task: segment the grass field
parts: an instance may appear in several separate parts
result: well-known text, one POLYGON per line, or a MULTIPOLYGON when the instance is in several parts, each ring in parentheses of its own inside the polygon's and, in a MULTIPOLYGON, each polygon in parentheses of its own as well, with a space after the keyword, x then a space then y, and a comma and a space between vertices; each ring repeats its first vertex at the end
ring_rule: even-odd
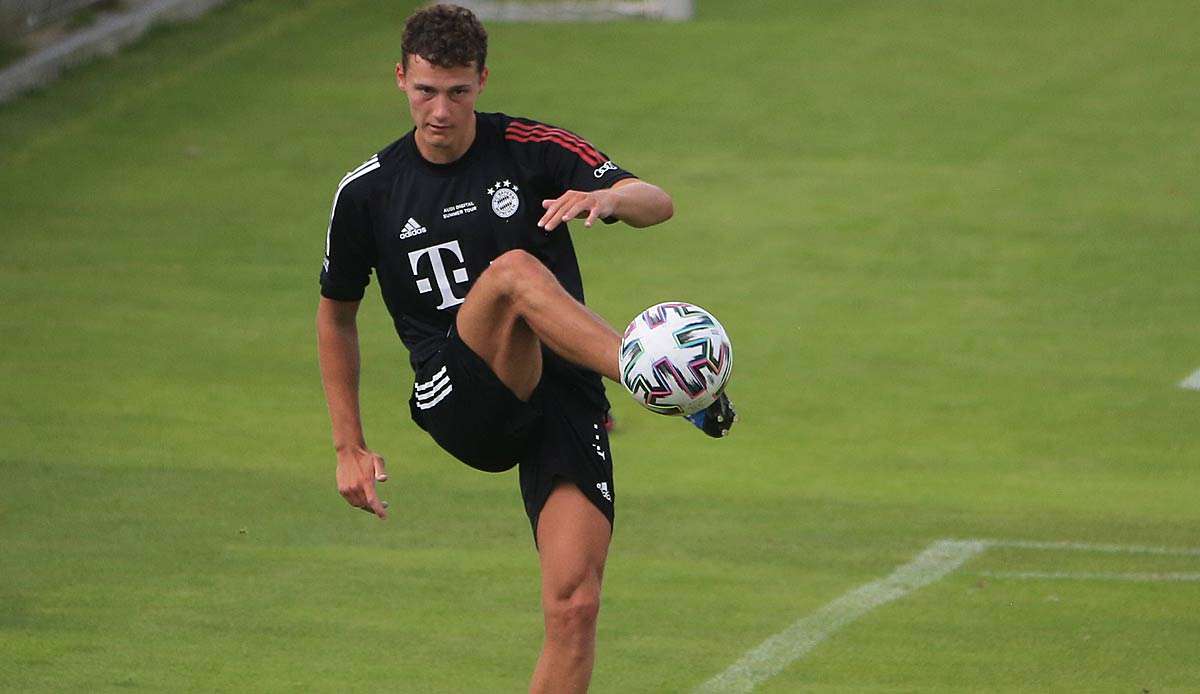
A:
MULTIPOLYGON (((591 306, 621 326, 646 304, 679 297, 711 308, 731 332, 738 362, 730 389, 744 420, 730 439, 712 443, 681 422, 646 414, 614 389, 618 517, 601 618, 594 692, 692 691, 773 635, 887 576, 942 538, 1092 543, 1112 549, 993 545, 941 577, 849 620, 759 685, 762 692, 1200 691, 1200 556, 1126 551, 1130 547, 1200 547, 1200 393, 1176 387, 1200 365, 1200 4, 1185 2, 700 2, 696 22, 492 27, 492 80, 479 108, 533 116, 583 132, 620 163, 673 192, 678 214, 663 228, 575 230, 591 306)), ((390 521, 349 510, 335 491, 328 425, 316 367, 313 315, 330 198, 341 175, 408 128, 407 109, 390 81, 402 22, 413 3, 243 0, 186 27, 161 30, 121 56, 74 72, 47 90, 0 108, 0 294, 0 691, 446 692, 523 690, 541 640, 536 563, 514 473, 489 477, 452 462, 407 420, 408 363, 373 286, 361 316, 367 441, 390 461, 390 521)))

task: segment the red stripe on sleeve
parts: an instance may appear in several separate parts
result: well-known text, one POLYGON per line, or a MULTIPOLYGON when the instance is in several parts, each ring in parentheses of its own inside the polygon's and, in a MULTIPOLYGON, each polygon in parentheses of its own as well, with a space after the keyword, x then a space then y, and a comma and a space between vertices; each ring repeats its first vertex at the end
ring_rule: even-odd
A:
POLYGON ((554 135, 536 135, 525 137, 515 134, 510 134, 505 136, 507 140, 519 142, 552 142, 576 154, 585 162, 591 166, 597 166, 603 162, 600 159, 584 150, 574 143, 563 139, 554 135))
POLYGON ((591 166, 597 166, 603 162, 596 156, 584 150, 574 143, 563 139, 558 136, 547 134, 524 137, 517 134, 510 134, 505 136, 507 140, 526 143, 529 142, 553 142, 570 151, 575 153, 585 162, 591 166))
POLYGON ((520 131, 527 134, 533 132, 552 132, 586 143, 586 140, 571 132, 564 129, 539 123, 525 123, 517 121, 512 121, 506 128, 511 131, 520 131))
POLYGON ((592 153, 593 156, 599 157, 603 162, 603 158, 598 151, 589 142, 575 134, 565 130, 541 124, 528 124, 520 123, 513 121, 508 127, 507 132, 511 132, 523 135, 544 134, 542 133, 556 134, 568 140, 574 141, 584 149, 592 153))
POLYGON ((506 131, 506 139, 525 142, 534 141, 554 141, 575 152, 583 159, 591 165, 596 166, 604 162, 604 158, 599 151, 587 141, 567 131, 542 125, 530 125, 518 123, 514 121, 508 127, 506 131), (573 146, 567 147, 568 143, 573 146))

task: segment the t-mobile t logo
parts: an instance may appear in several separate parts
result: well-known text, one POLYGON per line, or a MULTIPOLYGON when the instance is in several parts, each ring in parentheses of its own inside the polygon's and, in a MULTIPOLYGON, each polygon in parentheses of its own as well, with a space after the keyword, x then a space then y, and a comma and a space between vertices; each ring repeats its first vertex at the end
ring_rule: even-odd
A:
MULTIPOLYGON (((459 284, 467 283, 469 277, 465 267, 459 267, 453 270, 450 276, 447 276, 446 267, 443 261, 443 251, 447 251, 455 257, 459 263, 465 262, 458 241, 449 242, 410 252, 408 255, 414 276, 419 276, 418 270, 422 257, 428 256, 433 272, 433 276, 442 300, 437 309, 445 309, 463 303, 464 299, 455 295, 452 289, 450 279, 459 284)), ((432 282, 426 278, 418 278, 416 284, 418 291, 423 294, 433 291, 432 282)))

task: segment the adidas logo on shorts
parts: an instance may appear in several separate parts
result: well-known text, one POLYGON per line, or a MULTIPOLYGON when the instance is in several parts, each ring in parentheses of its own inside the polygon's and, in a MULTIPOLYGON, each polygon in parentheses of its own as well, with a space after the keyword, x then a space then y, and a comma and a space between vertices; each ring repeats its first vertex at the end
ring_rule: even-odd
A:
POLYGON ((427 410, 434 407, 454 390, 446 371, 446 367, 444 366, 435 373, 431 379, 423 383, 416 383, 413 388, 417 407, 422 410, 427 410))
POLYGON ((602 495, 607 501, 612 502, 612 497, 606 482, 601 482, 596 484, 597 489, 601 492, 602 495))

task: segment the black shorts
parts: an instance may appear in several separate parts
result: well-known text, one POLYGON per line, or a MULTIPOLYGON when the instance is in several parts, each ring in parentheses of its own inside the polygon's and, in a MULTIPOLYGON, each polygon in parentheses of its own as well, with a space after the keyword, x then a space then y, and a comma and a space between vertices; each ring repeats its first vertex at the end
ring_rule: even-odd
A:
POLYGON ((557 481, 572 481, 611 523, 614 519, 614 489, 611 452, 604 422, 608 403, 576 376, 578 372, 549 352, 543 351, 543 376, 528 403, 520 400, 503 384, 486 363, 465 344, 453 327, 441 348, 416 370, 410 405, 411 418, 451 455, 473 468, 489 472, 503 472, 519 464, 522 499, 536 539, 537 519, 557 481))

